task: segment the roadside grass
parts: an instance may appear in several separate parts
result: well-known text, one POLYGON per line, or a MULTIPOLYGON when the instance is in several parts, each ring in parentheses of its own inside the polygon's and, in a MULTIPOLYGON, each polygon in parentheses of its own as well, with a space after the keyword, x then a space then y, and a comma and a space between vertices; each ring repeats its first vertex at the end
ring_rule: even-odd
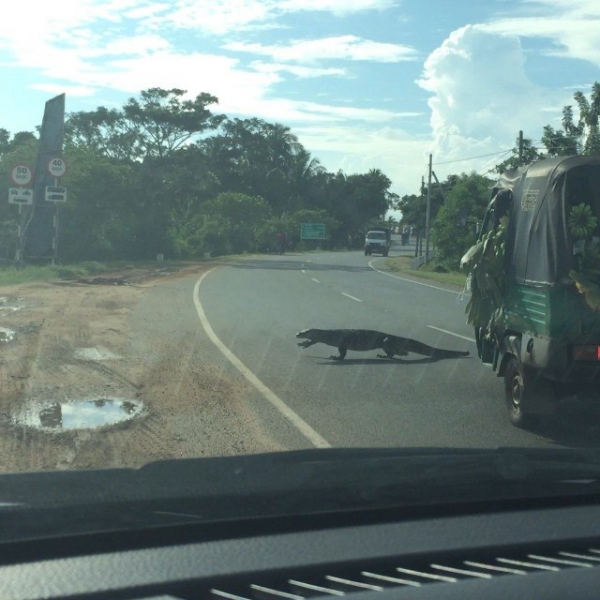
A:
POLYGON ((17 268, 13 266, 5 267, 0 267, 0 285, 9 285, 34 281, 43 281, 53 279, 72 279, 100 273, 110 270, 109 266, 102 263, 90 261, 71 265, 58 265, 54 266, 48 265, 43 266, 29 265, 22 268, 17 268))
POLYGON ((411 257, 394 257, 387 260, 385 264, 391 270, 400 273, 415 277, 464 287, 467 276, 463 273, 454 271, 444 272, 437 272, 434 270, 439 264, 431 263, 416 270, 411 270, 411 257))
POLYGON ((76 279, 100 274, 116 270, 142 268, 156 268, 178 266, 182 266, 186 264, 194 264, 198 261, 192 261, 188 263, 184 261, 148 261, 113 261, 106 263, 91 261, 66 265, 58 265, 54 266, 48 265, 43 266, 29 265, 19 268, 12 266, 0 267, 0 286, 3 286, 36 281, 45 281, 55 279, 76 279))

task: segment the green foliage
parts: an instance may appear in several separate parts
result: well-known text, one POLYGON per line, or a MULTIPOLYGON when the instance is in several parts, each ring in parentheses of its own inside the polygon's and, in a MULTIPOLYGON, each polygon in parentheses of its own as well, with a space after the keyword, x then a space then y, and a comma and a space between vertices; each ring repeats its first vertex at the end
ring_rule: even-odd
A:
POLYGON ((461 261, 461 267, 469 272, 470 277, 471 297, 466 307, 467 319, 472 326, 483 328, 488 335, 493 331, 496 321, 502 317, 502 300, 505 290, 505 253, 506 227, 509 219, 505 216, 496 231, 492 230, 483 236, 480 241, 470 248, 461 261))
POLYGON ((96 262, 87 262, 65 266, 28 266, 23 268, 9 267, 0 267, 0 286, 17 284, 26 282, 53 279, 58 278, 71 279, 93 275, 107 271, 110 268, 104 264, 96 262))
POLYGON ((257 232, 272 215, 269 205, 261 198, 233 192, 225 192, 203 204, 200 215, 193 222, 184 236, 187 252, 209 252, 214 256, 231 253, 240 253, 244 251, 253 251, 257 249, 257 232))
POLYGON ((13 260, 17 247, 17 230, 19 218, 18 207, 14 205, 9 205, 7 201, 9 187, 14 187, 9 178, 10 171, 15 164, 21 163, 34 165, 37 151, 37 139, 31 132, 20 132, 11 137, 10 133, 5 129, 0 129, 0 260, 13 260))
MULTIPOLYGON (((397 198, 389 192, 391 181, 377 168, 363 174, 328 173, 286 126, 257 119, 228 119, 209 110, 218 100, 207 93, 190 98, 184 90, 151 88, 128 100, 122 108, 101 108, 69 114, 66 122, 64 155, 70 166, 61 183, 69 188, 68 203, 60 208, 59 258, 63 261, 133 259, 151 259, 160 253, 172 258, 249 251, 272 246, 272 240, 281 230, 292 244, 299 245, 300 222, 325 222, 331 245, 344 246, 373 219, 380 219, 397 198)), ((7 166, 19 162, 33 163, 39 146, 34 134, 20 133, 12 137, 8 131, 0 128, 0 193, 6 198, 7 166)), ((15 207, 0 203, 0 257, 14 258, 17 222, 15 207)))
POLYGON ((570 234, 573 238, 574 269, 568 274, 575 283, 577 289, 584 297, 589 307, 596 311, 600 311, 600 240, 596 235, 598 224, 598 220, 591 206, 585 203, 581 203, 572 207, 569 214, 568 222, 570 234))
POLYGON ((456 178, 454 186, 447 194, 447 202, 441 207, 433 224, 432 239, 437 250, 439 259, 453 269, 457 269, 461 258, 467 249, 475 243, 477 232, 477 224, 482 221, 489 198, 490 192, 491 180, 475 173, 461 175, 456 178))
POLYGON ((515 147, 513 147, 511 156, 507 159, 496 166, 494 169, 497 173, 502 173, 507 170, 516 168, 520 166, 529 164, 545 158, 544 154, 539 152, 533 144, 531 139, 524 138, 522 145, 522 155, 520 160, 519 157, 519 139, 517 138, 515 147))
POLYGON ((600 83, 595 81, 589 99, 580 91, 575 92, 574 97, 579 113, 579 118, 576 124, 572 105, 563 107, 562 129, 555 129, 549 125, 545 126, 543 131, 542 142, 546 148, 549 156, 576 155, 580 154, 589 155, 595 155, 600 154, 600 133, 599 129, 600 107, 600 83))

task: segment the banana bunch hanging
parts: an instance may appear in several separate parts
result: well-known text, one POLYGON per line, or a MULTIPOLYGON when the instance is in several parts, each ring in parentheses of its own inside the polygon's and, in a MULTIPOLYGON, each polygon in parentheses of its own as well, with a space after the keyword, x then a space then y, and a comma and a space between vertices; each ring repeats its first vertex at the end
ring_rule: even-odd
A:
POLYGON ((569 216, 568 223, 571 235, 575 238, 586 239, 598 225, 598 219, 594 214, 592 208, 587 204, 583 203, 572 207, 569 216))
POLYGON ((593 237, 594 231, 598 225, 598 219, 590 205, 583 203, 572 207, 568 220, 569 229, 573 239, 574 261, 577 270, 570 271, 569 275, 574 282, 577 289, 583 296, 589 307, 595 311, 600 311, 600 242, 597 237, 593 237))

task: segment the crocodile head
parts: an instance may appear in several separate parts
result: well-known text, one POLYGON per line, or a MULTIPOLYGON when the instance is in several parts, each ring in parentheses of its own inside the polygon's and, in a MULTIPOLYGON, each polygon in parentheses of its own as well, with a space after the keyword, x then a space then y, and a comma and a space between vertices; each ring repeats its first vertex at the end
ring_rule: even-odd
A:
POLYGON ((296 334, 296 338, 303 339, 310 339, 311 335, 311 333, 315 330, 313 329, 307 329, 301 331, 296 334))

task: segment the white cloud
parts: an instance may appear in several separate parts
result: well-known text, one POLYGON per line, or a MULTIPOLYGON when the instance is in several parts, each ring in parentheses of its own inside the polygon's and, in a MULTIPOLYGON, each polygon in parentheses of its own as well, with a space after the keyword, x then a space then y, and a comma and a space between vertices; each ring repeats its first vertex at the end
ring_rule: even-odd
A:
MULTIPOLYGON (((519 130, 524 130, 525 137, 540 139, 543 128, 551 119, 545 108, 564 105, 568 95, 566 91, 552 92, 533 84, 525 72, 523 51, 517 36, 494 33, 476 26, 466 26, 454 32, 427 58, 419 85, 434 95, 428 100, 432 113, 431 122, 434 138, 434 161, 443 161, 485 154, 513 147, 519 130)), ((451 166, 451 171, 479 168, 490 162, 489 158, 451 166)))
POLYGON ((337 15, 341 15, 373 10, 384 10, 395 7, 398 3, 393 0, 290 0, 281 0, 278 4, 280 9, 287 12, 306 11, 326 11, 337 15))
POLYGON ((524 5, 526 15, 497 19, 481 26, 486 30, 498 33, 507 33, 521 36, 550 39, 554 46, 550 54, 585 60, 600 66, 600 3, 596 0, 531 0, 524 5))
POLYGON ((198 2, 194 0, 179 0, 176 4, 176 9, 165 16, 165 21, 181 29, 192 29, 219 35, 234 31, 238 31, 259 26, 264 27, 265 23, 271 22, 275 17, 273 10, 273 2, 269 0, 211 0, 204 2, 198 2))
POLYGON ((392 190, 400 195, 417 193, 420 186, 421 177, 427 170, 427 153, 430 143, 429 138, 414 136, 401 129, 385 126, 374 128, 363 126, 341 124, 328 126, 301 126, 294 129, 300 140, 309 150, 317 156, 328 170, 335 172, 340 169, 348 174, 365 172, 373 168, 380 168, 393 182, 392 190))
POLYGON ((256 43, 249 43, 237 42, 228 44, 223 47, 229 50, 267 56, 279 61, 311 62, 326 59, 340 59, 360 61, 395 62, 417 59, 415 49, 403 45, 378 42, 362 39, 353 35, 344 35, 310 40, 297 40, 291 41, 285 45, 264 45, 256 43))
POLYGON ((277 20, 283 15, 309 11, 328 12, 338 16, 373 10, 385 10, 396 6, 395 0, 233 0, 178 0, 173 11, 164 17, 166 22, 170 22, 179 28, 187 28, 215 34, 222 34, 250 29, 259 29, 267 27, 278 27, 277 20))
POLYGON ((91 87, 67 85, 63 85, 56 83, 37 83, 30 86, 33 89, 46 92, 56 95, 65 93, 69 96, 78 97, 86 97, 94 95, 97 90, 91 87))
POLYGON ((282 64, 276 63, 264 63, 260 61, 254 61, 251 65, 252 69, 260 72, 271 73, 287 72, 299 78, 310 78, 328 76, 334 76, 345 77, 348 75, 345 69, 337 68, 324 68, 282 64))

